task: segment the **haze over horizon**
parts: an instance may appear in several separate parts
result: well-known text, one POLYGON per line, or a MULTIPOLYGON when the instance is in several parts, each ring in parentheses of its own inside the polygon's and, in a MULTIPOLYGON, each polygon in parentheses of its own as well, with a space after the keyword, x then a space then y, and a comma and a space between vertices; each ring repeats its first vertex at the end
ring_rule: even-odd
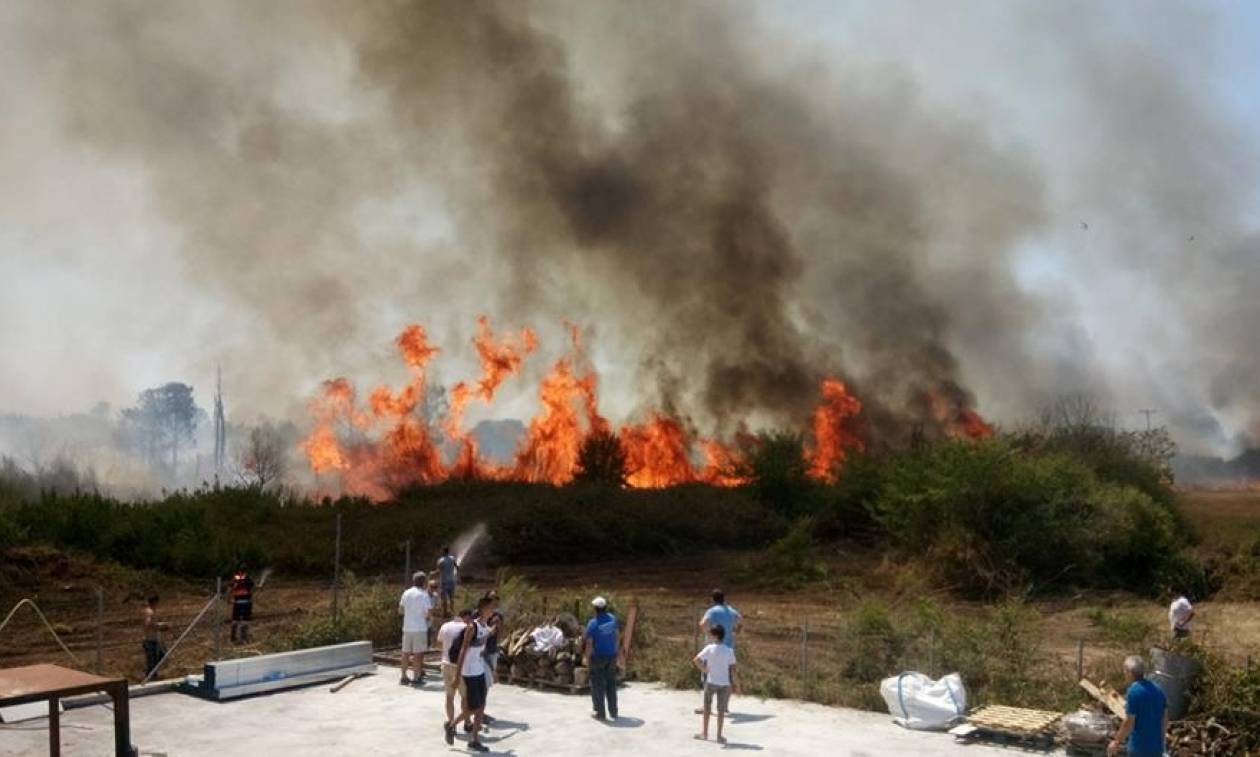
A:
POLYGON ((219 364, 233 417, 306 420, 306 405, 324 379, 345 375, 366 387, 404 377, 391 342, 406 323, 424 323, 441 349, 432 378, 445 384, 476 377, 475 317, 488 314, 496 330, 536 328, 542 344, 489 408, 470 407, 469 420, 534 415, 538 380, 565 348, 564 321, 581 325, 606 414, 615 419, 662 407, 688 417, 706 433, 799 420, 823 374, 842 374, 891 425, 915 420, 912 397, 925 388, 954 387, 992 421, 1015 424, 1058 395, 1089 393, 1135 428, 1150 407, 1186 451, 1229 455, 1260 440, 1260 205, 1260 12, 1234 3, 1165 3, 1157 14, 1137 3, 972 2, 965 10, 905 2, 580 5, 560 3, 114 3, 88 6, 20 0, 0 12, 0 352, 0 412, 48 415, 130 404, 140 390, 171 379, 189 382, 207 407, 219 364))

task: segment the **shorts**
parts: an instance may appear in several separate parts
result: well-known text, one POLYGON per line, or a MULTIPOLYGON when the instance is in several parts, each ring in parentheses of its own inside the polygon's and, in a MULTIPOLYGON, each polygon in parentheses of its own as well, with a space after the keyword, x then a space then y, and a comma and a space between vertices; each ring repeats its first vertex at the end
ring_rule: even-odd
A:
POLYGON ((232 607, 232 621, 239 622, 252 620, 252 601, 234 601, 232 607))
POLYGON ((464 709, 474 711, 484 709, 486 702, 488 689, 484 674, 473 676, 464 676, 463 681, 465 690, 464 703, 464 709))
POLYGON ((1173 634, 1174 638, 1182 639, 1183 638, 1188 638, 1190 635, 1190 630, 1187 628, 1173 628, 1173 634))
POLYGON ((440 593, 442 597, 449 600, 453 600, 456 589, 456 584, 452 583, 441 583, 440 593))
POLYGON ((402 632, 402 639, 401 650, 403 654, 421 653, 427 650, 428 645, 427 632, 423 630, 414 632, 406 631, 402 632))
POLYGON ((441 665, 443 683, 445 693, 449 696, 453 696, 457 691, 462 698, 466 697, 463 681, 458 665, 444 661, 441 665))
POLYGON ((705 711, 711 710, 712 705, 712 701, 715 695, 717 699, 717 711, 724 714, 728 712, 728 707, 731 690, 731 686, 720 686, 706 683, 704 689, 703 701, 705 711))
POLYGON ((485 656, 486 671, 484 675, 487 683, 487 688, 493 685, 497 674, 497 669, 499 653, 495 652, 485 656))

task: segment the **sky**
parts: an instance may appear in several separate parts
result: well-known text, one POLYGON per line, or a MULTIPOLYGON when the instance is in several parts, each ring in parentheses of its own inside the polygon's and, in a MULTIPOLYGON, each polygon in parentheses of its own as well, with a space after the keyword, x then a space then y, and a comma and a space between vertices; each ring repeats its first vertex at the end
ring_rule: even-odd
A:
MULTIPOLYGON (((142 389, 168 380, 186 380, 208 406, 215 369, 223 365, 229 404, 238 419, 301 418, 321 379, 346 374, 365 384, 404 377, 390 342, 405 323, 422 320, 445 350, 435 378, 447 382, 476 372, 470 338, 477 313, 488 312, 503 329, 531 325, 543 335, 543 350, 491 408, 474 408, 469 418, 532 415, 536 380, 563 349, 563 318, 582 322, 611 416, 642 411, 645 364, 661 342, 633 343, 635 323, 600 321, 604 289, 571 286, 518 306, 512 276, 562 283, 567 262, 523 274, 533 249, 496 250, 494 186, 452 192, 452 176, 479 167, 486 153, 434 119, 423 159, 441 168, 399 168, 416 156, 384 76, 365 82, 360 54, 374 34, 280 2, 270 11, 121 2, 116 9, 19 0, 0 12, 0 355, 0 412, 52 415, 86 410, 100 400, 124 407, 142 389), (299 156, 277 173, 242 157, 242 144, 343 156, 303 173, 299 156), (275 132, 236 133, 240 113, 274 112, 275 132), (213 157, 230 142, 233 163, 213 157), (222 230, 203 221, 221 212, 222 230)), ((1057 393, 1095 392, 1124 425, 1141 425, 1140 409, 1154 408, 1188 450, 1229 454, 1260 435, 1260 355, 1250 288, 1260 283, 1256 240, 1260 136, 1260 5, 1237 2, 1112 2, 794 2, 698 4, 710 12, 672 28, 669 4, 630 3, 617 12, 552 2, 529 6, 528 21, 559 41, 573 72, 575 94, 617 135, 636 91, 670 86, 636 78, 653 35, 695 50, 694 64, 745 59, 755 82, 789 81, 835 141, 915 154, 917 130, 937 119, 950 138, 918 155, 888 158, 889 171, 917 184, 918 211, 940 238, 913 253, 916 275, 950 315, 944 338, 980 411, 1001 422, 1016 423, 1057 393), (967 307, 968 245, 986 236, 985 203, 1003 213, 1028 215, 1000 244, 991 307, 967 307), (1021 189, 963 206, 953 193, 987 190, 972 177, 1008 173, 1021 189), (887 145, 849 121, 854 106, 887 109, 887 145), (983 156, 960 155, 964 168, 931 169, 948 145, 985 144, 983 156), (706 32, 730 22, 738 53, 712 47, 706 32)), ((794 288, 788 310, 798 331, 833 327, 810 309, 828 295, 794 288)), ((878 359, 847 347, 858 382, 876 383, 878 359)), ((811 215, 778 213, 789 237, 805 240, 811 215)))

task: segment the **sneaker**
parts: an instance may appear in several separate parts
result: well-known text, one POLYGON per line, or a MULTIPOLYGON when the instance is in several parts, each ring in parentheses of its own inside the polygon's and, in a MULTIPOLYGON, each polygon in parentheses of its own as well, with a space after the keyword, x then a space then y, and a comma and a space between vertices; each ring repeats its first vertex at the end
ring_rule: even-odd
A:
POLYGON ((606 720, 606 716, 602 713, 596 712, 592 712, 591 717, 596 720, 602 721, 606 720))
POLYGON ((717 743, 722 744, 726 744, 727 742, 726 738, 723 736, 717 736, 715 740, 716 740, 717 743))
POLYGON ((482 744, 478 741, 473 741, 468 744, 468 749, 475 752, 490 752, 489 748, 482 744))
POLYGON ((413 687, 422 687, 425 683, 424 677, 412 680, 410 683, 413 687))
POLYGON ((704 714, 704 709, 701 707, 699 707, 694 709, 694 714, 700 715, 704 714))
POLYGON ((463 728, 466 733, 473 733, 473 725, 470 719, 469 721, 465 721, 463 728))
POLYGON ((413 682, 404 675, 400 678, 399 685, 405 686, 409 685, 413 682))
POLYGON ((483 714, 482 718, 483 724, 492 724, 497 720, 491 716, 487 714, 483 714))
POLYGON ((444 724, 444 734, 445 740, 448 745, 453 745, 455 740, 456 730, 453 724, 448 722, 444 724))
POLYGON ((616 712, 610 712, 608 717, 612 720, 617 720, 619 716, 616 712))

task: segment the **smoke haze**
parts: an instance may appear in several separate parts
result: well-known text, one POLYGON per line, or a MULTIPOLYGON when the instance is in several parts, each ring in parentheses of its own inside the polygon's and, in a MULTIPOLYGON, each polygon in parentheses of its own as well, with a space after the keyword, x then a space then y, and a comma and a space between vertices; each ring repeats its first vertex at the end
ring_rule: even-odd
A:
POLYGON ((0 173, 0 351, 0 410, 51 413, 130 401, 140 389, 173 378, 196 384, 205 405, 217 363, 236 413, 298 418, 318 381, 334 375, 385 381, 399 375, 389 342, 404 322, 423 321, 442 347, 441 379, 474 375, 470 339, 476 314, 487 312, 498 326, 539 328, 544 354, 505 387, 492 414, 529 416, 535 378, 562 349, 562 321, 581 323, 613 418, 663 406, 712 434, 741 425, 799 424, 816 400, 818 379, 833 372, 853 382, 876 430, 893 439, 927 417, 925 392, 1013 423, 1056 395, 1089 391, 1130 421, 1139 408, 1156 408, 1185 448, 1231 451, 1260 435, 1260 270, 1256 234, 1257 155, 1255 58, 1225 7, 1167 4, 1158 15, 1124 3, 983 3, 947 12, 922 3, 760 5, 749 3, 71 3, 15 2, 0 10, 0 173))

